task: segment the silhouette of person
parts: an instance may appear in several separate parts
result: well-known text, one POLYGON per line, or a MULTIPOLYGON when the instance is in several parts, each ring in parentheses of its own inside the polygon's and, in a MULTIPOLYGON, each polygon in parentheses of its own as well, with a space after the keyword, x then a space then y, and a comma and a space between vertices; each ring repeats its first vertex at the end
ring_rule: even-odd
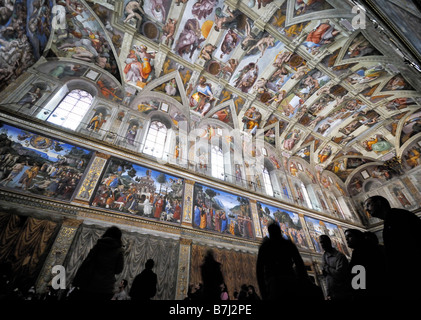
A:
POLYGON ((220 300, 220 295, 221 291, 219 286, 224 283, 223 275, 221 269, 221 264, 214 259, 213 250, 208 250, 204 259, 204 261, 201 267, 201 273, 203 285, 203 294, 202 298, 205 300, 220 300))
POLYGON ((326 235, 321 235, 319 239, 321 246, 324 251, 323 258, 322 272, 326 282, 327 290, 327 300, 345 300, 351 298, 351 290, 349 272, 349 262, 345 255, 332 246, 332 243, 330 237, 326 235))
POLYGON ((247 300, 248 292, 248 288, 247 284, 242 284, 240 288, 240 291, 238 295, 238 300, 247 300))
POLYGON ((155 264, 153 259, 148 259, 145 264, 145 269, 139 274, 135 278, 132 284, 129 294, 132 300, 149 300, 156 295, 157 287, 157 276, 152 270, 155 264))
POLYGON ((368 265, 367 284, 367 289, 370 295, 374 297, 387 297, 390 295, 387 291, 386 258, 385 253, 384 246, 379 244, 379 241, 376 235, 372 232, 366 231, 364 234, 364 242, 366 247, 368 251, 368 259, 369 267, 368 265))
POLYGON ((368 215, 379 219, 384 220, 383 231, 383 239, 385 251, 387 267, 387 278, 391 291, 392 297, 400 299, 412 299, 421 297, 421 274, 419 270, 421 263, 421 219, 414 214, 407 210, 395 208, 391 208, 389 201, 385 198, 381 196, 374 196, 367 199, 364 203, 364 209, 368 215))
POLYGON ((256 301, 261 299, 260 298, 257 293, 256 294, 255 287, 252 285, 248 285, 247 297, 246 300, 256 301))
POLYGON ((116 280, 115 275, 119 274, 123 271, 124 263, 124 256, 121 239, 122 233, 118 227, 112 226, 106 230, 102 237, 97 242, 91 250, 86 258, 78 270, 73 281, 73 285, 79 288, 78 294, 75 298, 79 300, 110 300, 114 294, 114 288, 116 280))
MULTIPOLYGON (((378 240, 375 234, 371 232, 365 232, 355 229, 346 229, 345 235, 348 246, 353 249, 351 260, 349 265, 351 274, 352 273, 352 268, 357 265, 363 266, 365 271, 365 290, 359 289, 353 290, 353 295, 355 300, 359 300, 366 299, 383 297, 387 296, 385 283, 387 283, 387 280, 385 272, 386 261, 385 260, 384 252, 379 245, 378 240)), ((351 275, 352 278, 356 273, 351 275)))
MULTIPOLYGON (((349 248, 353 249, 349 266, 350 279, 357 274, 352 272, 355 266, 364 266, 366 278, 363 280, 366 284, 367 278, 368 256, 368 252, 367 247, 364 241, 364 233, 357 229, 347 229, 344 233, 349 248)), ((361 289, 354 289, 352 292, 354 298, 358 300, 365 299, 367 298, 367 289, 365 284, 365 288, 361 289)))
POLYGON ((256 270, 257 279, 262 299, 265 300, 291 300, 302 296, 301 292, 303 280, 308 280, 308 277, 303 260, 295 244, 291 241, 283 238, 281 230, 279 226, 276 222, 272 222, 268 227, 269 237, 266 237, 260 246, 257 259, 256 270))

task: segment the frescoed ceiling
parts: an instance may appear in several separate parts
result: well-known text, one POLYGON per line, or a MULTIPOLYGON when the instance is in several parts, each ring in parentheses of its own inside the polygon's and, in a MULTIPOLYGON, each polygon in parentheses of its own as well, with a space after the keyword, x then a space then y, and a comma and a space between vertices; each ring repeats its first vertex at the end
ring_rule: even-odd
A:
MULTIPOLYGON (((137 108, 144 92, 158 92, 173 98, 187 109, 183 116, 196 126, 204 119, 209 119, 256 136, 256 123, 262 129, 266 142, 285 158, 299 157, 305 159, 316 172, 331 171, 345 183, 350 184, 354 172, 372 163, 377 165, 402 154, 403 150, 419 133, 413 123, 419 121, 421 90, 420 74, 403 60, 390 41, 391 33, 380 29, 368 19, 357 19, 358 12, 352 10, 352 2, 340 0, 144 0, 98 0, 86 1, 62 0, 57 2, 56 12, 53 19, 60 19, 47 51, 48 57, 73 59, 93 64, 106 70, 118 85, 130 93, 132 103, 137 108), (208 89, 207 100, 196 99, 197 89, 201 84, 208 89), (258 115, 254 122, 247 118, 258 115)), ((11 40, 2 39, 0 50, 11 40)), ((394 6, 397 1, 385 1, 394 6)))
POLYGON ((419 26, 421 23, 421 2, 417 0, 402 1, 398 0, 364 0, 361 2, 373 9, 374 13, 389 25, 399 37, 411 50, 410 50, 419 61, 421 60, 421 38, 419 34, 419 26))

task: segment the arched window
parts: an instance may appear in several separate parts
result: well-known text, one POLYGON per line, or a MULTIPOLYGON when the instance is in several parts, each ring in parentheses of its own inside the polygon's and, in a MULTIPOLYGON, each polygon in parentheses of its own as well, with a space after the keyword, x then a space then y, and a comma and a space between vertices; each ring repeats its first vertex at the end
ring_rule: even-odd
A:
POLYGON ((264 185, 266 193, 270 196, 272 196, 274 195, 272 183, 270 175, 268 170, 266 166, 263 166, 263 174, 262 172, 263 177, 264 185))
POLYGON ((225 172, 224 167, 224 156, 221 148, 217 146, 212 146, 211 151, 211 164, 212 176, 219 179, 224 179, 225 172))
POLYGON ((165 149, 167 140, 168 129, 166 125, 159 121, 152 121, 149 127, 144 146, 143 151, 145 153, 153 156, 157 158, 162 158, 164 154, 165 149))
POLYGON ((91 106, 93 100, 93 96, 86 91, 79 89, 75 89, 66 94, 66 95, 57 106, 47 119, 47 121, 63 127, 75 130, 78 126, 85 115, 91 106))
POLYGON ((303 182, 301 182, 301 189, 302 189, 305 201, 307 203, 307 207, 311 208, 309 209, 313 209, 313 208, 307 189, 303 182))

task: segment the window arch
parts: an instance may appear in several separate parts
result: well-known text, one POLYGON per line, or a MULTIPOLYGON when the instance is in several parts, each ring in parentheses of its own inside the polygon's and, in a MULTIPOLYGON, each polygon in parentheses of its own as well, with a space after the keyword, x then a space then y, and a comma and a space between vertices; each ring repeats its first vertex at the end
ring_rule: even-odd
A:
POLYGON ((83 118, 90 108, 93 102, 94 97, 88 92, 84 90, 80 89, 73 89, 65 95, 65 96, 46 120, 47 121, 52 123, 72 130, 76 130, 83 118))
POLYGON ((209 121, 196 128, 197 131, 194 131, 195 137, 194 143, 195 145, 195 152, 194 157, 197 170, 211 177, 231 182, 235 182, 235 177, 233 174, 232 151, 233 153, 233 137, 229 135, 230 133, 227 128, 216 125, 209 121))
POLYGON ((168 152, 168 145, 167 141, 169 131, 167 126, 162 122, 158 120, 155 120, 150 123, 146 136, 144 144, 143 151, 146 154, 153 156, 157 158, 163 158, 164 154, 168 152))
POLYGON ((283 198, 284 200, 291 201, 292 199, 292 195, 289 187, 288 184, 286 176, 284 174, 280 174, 280 191, 279 193, 282 199, 283 198))
POLYGON ((310 198, 306 187, 304 183, 302 182, 301 181, 300 186, 304 196, 305 204, 306 204, 308 208, 313 209, 313 206, 310 198))
POLYGON ((222 149, 218 146, 214 145, 211 148, 211 173, 213 177, 220 179, 224 179, 225 175, 224 161, 224 157, 222 149))
POLYGON ((264 186, 266 193, 270 196, 274 196, 274 192, 271 177, 269 171, 267 167, 268 166, 262 166, 263 171, 262 171, 264 186))

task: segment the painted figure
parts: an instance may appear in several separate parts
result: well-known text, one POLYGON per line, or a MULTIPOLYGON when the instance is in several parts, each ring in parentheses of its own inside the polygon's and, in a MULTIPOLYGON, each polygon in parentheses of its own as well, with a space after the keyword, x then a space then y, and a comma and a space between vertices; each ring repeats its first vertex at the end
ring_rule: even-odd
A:
POLYGON ((98 132, 106 121, 104 118, 102 113, 100 111, 99 113, 94 115, 90 121, 87 127, 88 130, 92 130, 96 132, 98 132))
POLYGON ((126 80, 129 82, 133 82, 137 85, 143 88, 148 80, 150 76, 153 69, 151 64, 151 60, 155 58, 155 53, 147 53, 147 47, 143 45, 139 46, 133 45, 132 49, 128 55, 126 59, 126 67, 124 68, 124 72, 126 75, 126 80))
POLYGON ((215 99, 211 88, 211 84, 207 83, 206 77, 201 76, 199 80, 199 84, 197 85, 195 93, 191 96, 190 101, 190 107, 195 111, 200 112, 203 117, 206 113, 210 110, 212 101, 216 100, 215 99))
POLYGON ((137 125, 132 125, 128 130, 126 136, 126 140, 128 144, 133 145, 134 145, 135 140, 137 133, 137 125))

